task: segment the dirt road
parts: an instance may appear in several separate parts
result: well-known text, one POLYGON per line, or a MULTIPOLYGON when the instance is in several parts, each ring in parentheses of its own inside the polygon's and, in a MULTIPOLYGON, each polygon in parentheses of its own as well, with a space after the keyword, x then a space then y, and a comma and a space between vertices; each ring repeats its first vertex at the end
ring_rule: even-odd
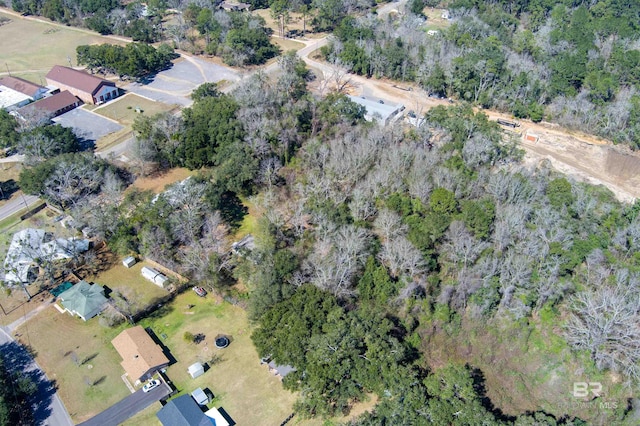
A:
MULTIPOLYGON (((521 122, 515 133, 526 153, 524 162, 533 165, 547 159, 555 169, 576 179, 596 185, 603 185, 613 192, 618 200, 625 202, 632 202, 640 197, 640 155, 623 146, 617 146, 608 141, 567 129, 551 123, 534 123, 526 120, 521 122)), ((429 98, 426 92, 411 83, 399 83, 383 79, 373 79, 350 74, 345 78, 349 79, 350 94, 378 98, 405 105, 407 110, 413 110, 419 115, 438 105, 449 105, 448 101, 429 98)), ((326 39, 307 41, 306 47, 297 52, 309 66, 322 72, 327 79, 335 70, 332 66, 313 57, 315 51, 327 43, 326 39)), ((492 119, 503 118, 514 120, 509 115, 493 111, 483 110, 492 119)))

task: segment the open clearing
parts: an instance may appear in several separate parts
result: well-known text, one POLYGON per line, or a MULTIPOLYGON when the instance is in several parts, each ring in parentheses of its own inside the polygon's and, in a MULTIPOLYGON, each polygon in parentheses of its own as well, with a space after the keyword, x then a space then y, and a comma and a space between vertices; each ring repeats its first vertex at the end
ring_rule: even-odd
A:
POLYGON ((191 171, 185 168, 174 168, 168 171, 147 177, 136 179, 132 187, 141 190, 149 190, 157 194, 157 193, 163 192, 166 186, 176 182, 181 181, 194 174, 194 171, 191 171))
POLYGON ((108 329, 101 326, 96 318, 85 322, 66 313, 60 313, 51 305, 27 322, 17 330, 20 335, 20 343, 31 346, 36 353, 36 360, 50 379, 55 381, 58 386, 58 392, 74 422, 84 421, 130 394, 121 377, 123 371, 120 365, 121 359, 110 342, 118 333, 120 329, 108 329))
POLYGON ((8 67, 12 75, 22 77, 39 84, 46 84, 44 77, 53 65, 68 65, 70 60, 72 65, 76 65, 76 47, 80 45, 103 43, 119 43, 115 39, 104 37, 86 30, 43 22, 18 16, 2 11, 0 16, 12 19, 10 23, 0 26, 0 52, 2 52, 2 61, 7 65, 0 71, 0 76, 8 74, 6 67, 8 67))

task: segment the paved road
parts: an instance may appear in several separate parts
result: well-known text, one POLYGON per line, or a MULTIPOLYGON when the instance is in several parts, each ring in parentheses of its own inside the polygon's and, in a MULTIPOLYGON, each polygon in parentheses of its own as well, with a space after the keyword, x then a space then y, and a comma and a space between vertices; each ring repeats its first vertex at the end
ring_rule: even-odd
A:
POLYGON ((133 146, 134 140, 133 136, 129 138, 118 144, 104 150, 96 152, 95 155, 101 158, 106 159, 111 157, 118 158, 125 154, 124 153, 129 151, 133 146))
POLYGON ((21 371, 27 376, 31 378, 37 386, 37 391, 33 398, 32 404, 35 420, 35 425, 44 426, 73 426, 73 422, 57 394, 54 383, 49 380, 45 374, 24 347, 14 341, 10 334, 8 334, 4 327, 0 327, 0 354, 3 358, 7 368, 13 371, 21 371))
POLYGON ((1 221, 17 213, 26 207, 26 206, 31 207, 40 201, 38 197, 29 195, 25 195, 23 196, 19 195, 13 199, 7 202, 7 203, 0 207, 0 221, 1 221))
POLYGON ((77 426, 116 426, 128 419, 157 401, 161 400, 170 394, 171 390, 167 384, 163 382, 162 385, 145 394, 141 389, 127 397, 90 419, 77 426))

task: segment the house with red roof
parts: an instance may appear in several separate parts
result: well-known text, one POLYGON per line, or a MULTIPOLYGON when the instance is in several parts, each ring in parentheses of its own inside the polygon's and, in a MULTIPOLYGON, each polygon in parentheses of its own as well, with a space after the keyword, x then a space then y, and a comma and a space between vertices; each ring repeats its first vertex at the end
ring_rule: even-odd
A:
POLYGON ((23 79, 18 77, 8 76, 0 78, 0 86, 3 86, 25 95, 29 97, 33 100, 37 100, 43 97, 47 93, 48 89, 39 85, 23 79))
POLYGON ((82 71, 67 67, 55 65, 46 76, 47 84, 58 88, 62 91, 66 90, 88 104, 93 104, 97 105, 118 97, 121 93, 114 83, 82 71))

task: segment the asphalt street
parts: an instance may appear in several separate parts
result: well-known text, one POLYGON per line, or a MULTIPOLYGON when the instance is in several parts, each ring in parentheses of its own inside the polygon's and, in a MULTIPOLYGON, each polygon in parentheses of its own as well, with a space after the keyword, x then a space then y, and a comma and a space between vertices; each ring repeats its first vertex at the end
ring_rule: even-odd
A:
POLYGON ((163 381, 161 385, 145 394, 141 389, 127 397, 90 419, 77 426, 116 426, 143 410, 155 402, 164 398, 170 394, 171 390, 167 384, 163 381))
POLYGON ((25 195, 16 197, 0 207, 0 221, 1 221, 15 214, 20 211, 26 207, 31 207, 39 201, 38 197, 30 195, 25 195))

